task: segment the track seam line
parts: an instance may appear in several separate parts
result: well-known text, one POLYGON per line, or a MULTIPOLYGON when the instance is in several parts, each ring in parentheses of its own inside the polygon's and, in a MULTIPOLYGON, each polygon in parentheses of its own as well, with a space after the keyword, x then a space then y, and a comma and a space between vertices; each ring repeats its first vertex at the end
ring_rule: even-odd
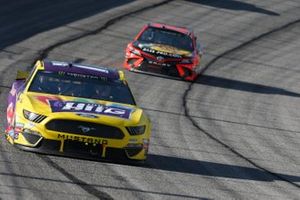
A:
MULTIPOLYGON (((227 120, 215 118, 206 117, 194 115, 190 115, 190 117, 194 118, 207 120, 214 121, 222 122, 226 123, 239 125, 248 126, 265 129, 275 130, 284 132, 295 133, 300 133, 300 131, 284 129, 271 127, 260 125, 252 124, 244 122, 239 122, 227 120)), ((144 107, 140 107, 143 109, 152 112, 156 112, 165 114, 169 114, 177 116, 186 116, 185 114, 181 113, 167 111, 154 109, 144 107)))
MULTIPOLYGON (((188 95, 196 81, 194 81, 190 83, 188 87, 185 91, 182 98, 185 116, 190 120, 193 126, 202 132, 208 137, 214 141, 220 144, 230 151, 235 154, 249 163, 253 166, 259 169, 264 171, 269 174, 275 177, 279 180, 281 180, 290 184, 300 189, 300 185, 291 181, 286 178, 281 176, 276 173, 269 170, 261 166, 237 151, 234 148, 215 137, 210 133, 203 129, 193 118, 189 113, 189 110, 187 104, 187 99, 188 95)), ((220 59, 235 51, 247 46, 267 36, 285 29, 300 22, 300 18, 284 25, 261 34, 235 47, 224 52, 213 59, 208 63, 206 65, 204 68, 203 73, 212 65, 220 59)), ((201 75, 198 77, 201 78, 201 75)))
POLYGON ((65 170, 64 168, 59 166, 58 164, 53 161, 47 156, 38 155, 41 159, 45 161, 48 165, 54 168, 61 173, 67 178, 84 190, 88 193, 100 199, 111 200, 113 199, 110 195, 106 193, 96 189, 95 187, 89 185, 89 184, 73 175, 65 170))
POLYGON ((4 85, 0 85, 0 88, 5 88, 10 89, 12 87, 4 85))
MULTIPOLYGON (((42 50, 41 50, 39 54, 35 60, 41 59, 40 60, 44 59, 48 56, 51 51, 60 46, 64 45, 68 43, 73 42, 80 39, 91 35, 95 35, 101 32, 106 29, 110 26, 116 24, 114 23, 118 22, 124 18, 134 14, 140 13, 166 4, 171 2, 175 0, 166 0, 149 6, 132 11, 118 16, 107 21, 105 24, 98 28, 94 30, 85 32, 82 34, 75 36, 71 37, 61 41, 49 46, 46 48, 42 50)), ((34 64, 33 62, 32 65, 34 64)))

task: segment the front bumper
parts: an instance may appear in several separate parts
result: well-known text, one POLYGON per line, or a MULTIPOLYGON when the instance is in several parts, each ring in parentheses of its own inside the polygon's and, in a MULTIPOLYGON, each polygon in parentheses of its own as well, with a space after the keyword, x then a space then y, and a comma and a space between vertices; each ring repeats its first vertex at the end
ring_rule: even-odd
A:
POLYGON ((29 146, 19 143, 14 143, 14 145, 20 149, 27 151, 47 154, 56 155, 68 156, 72 157, 88 159, 99 160, 127 161, 132 160, 146 160, 147 156, 147 150, 142 147, 143 146, 137 147, 128 147, 122 148, 106 147, 100 144, 95 145, 88 143, 84 143, 76 141, 66 140, 62 141, 45 139, 43 138, 35 147, 29 146))
POLYGON ((29 151, 50 154, 63 155, 67 156, 101 160, 105 159, 108 160, 146 160, 148 151, 149 139, 146 135, 142 135, 132 138, 114 139, 95 137, 91 137, 83 135, 63 133, 60 133, 48 130, 43 133, 49 137, 45 138, 38 129, 32 130, 27 129, 19 130, 14 129, 9 131, 6 135, 9 142, 24 150, 29 151))
POLYGON ((196 79, 198 75, 199 74, 194 65, 195 64, 183 64, 176 62, 161 62, 144 58, 143 56, 139 56, 134 54, 127 54, 125 58, 124 64, 124 68, 128 70, 134 71, 137 70, 149 72, 162 74, 170 76, 180 77, 184 79, 185 80, 191 81, 196 79))

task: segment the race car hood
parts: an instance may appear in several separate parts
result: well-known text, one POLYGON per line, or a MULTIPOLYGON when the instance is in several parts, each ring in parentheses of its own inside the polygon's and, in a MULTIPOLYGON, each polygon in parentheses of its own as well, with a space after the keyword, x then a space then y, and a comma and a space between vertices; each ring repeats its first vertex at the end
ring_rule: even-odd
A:
POLYGON ((22 95, 22 101, 25 106, 24 108, 32 112, 50 117, 56 116, 63 116, 64 119, 71 119, 78 118, 83 119, 88 121, 95 120, 100 120, 104 122, 112 123, 117 124, 138 124, 142 117, 143 111, 135 106, 127 104, 123 104, 106 101, 91 99, 56 95, 38 94, 29 92, 22 95))
POLYGON ((139 43, 138 46, 142 51, 149 53, 153 53, 157 55, 172 57, 177 58, 187 57, 191 57, 193 52, 177 48, 173 46, 161 44, 147 43, 139 43))

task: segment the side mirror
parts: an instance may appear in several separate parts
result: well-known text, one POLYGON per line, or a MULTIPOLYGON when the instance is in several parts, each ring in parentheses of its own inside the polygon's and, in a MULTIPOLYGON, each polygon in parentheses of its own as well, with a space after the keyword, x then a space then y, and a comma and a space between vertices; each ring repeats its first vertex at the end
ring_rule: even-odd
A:
POLYGON ((16 80, 20 80, 27 79, 29 75, 29 72, 25 71, 22 71, 18 70, 17 73, 16 80))
POLYGON ((123 71, 119 70, 118 72, 119 74, 120 80, 124 81, 125 79, 125 75, 123 71))

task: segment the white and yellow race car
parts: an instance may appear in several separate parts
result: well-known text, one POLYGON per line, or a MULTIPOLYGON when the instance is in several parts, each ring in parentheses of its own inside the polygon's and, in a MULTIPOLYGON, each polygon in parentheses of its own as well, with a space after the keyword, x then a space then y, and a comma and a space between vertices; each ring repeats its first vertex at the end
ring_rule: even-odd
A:
POLYGON ((146 160, 148 151, 149 142, 151 131, 151 125, 150 121, 141 108, 137 107, 133 96, 126 81, 122 71, 110 68, 98 67, 86 65, 55 61, 37 61, 34 67, 30 73, 23 72, 19 72, 16 80, 13 84, 8 97, 6 138, 12 144, 24 150, 45 153, 96 159, 120 160, 146 160))

